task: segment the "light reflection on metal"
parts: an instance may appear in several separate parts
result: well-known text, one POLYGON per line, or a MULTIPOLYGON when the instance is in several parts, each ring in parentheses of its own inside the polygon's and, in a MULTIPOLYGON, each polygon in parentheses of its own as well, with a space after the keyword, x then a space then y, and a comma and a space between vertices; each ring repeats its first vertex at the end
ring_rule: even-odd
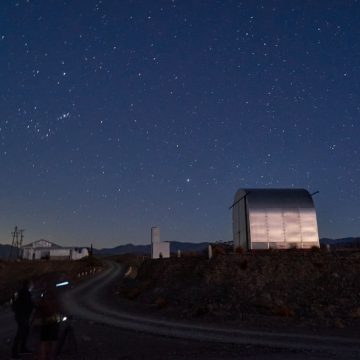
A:
POLYGON ((313 246, 319 246, 319 240, 316 213, 312 197, 306 189, 240 189, 236 193, 232 207, 233 215, 233 228, 234 244, 235 248, 240 246, 247 249, 290 248, 288 247, 309 248, 313 246))

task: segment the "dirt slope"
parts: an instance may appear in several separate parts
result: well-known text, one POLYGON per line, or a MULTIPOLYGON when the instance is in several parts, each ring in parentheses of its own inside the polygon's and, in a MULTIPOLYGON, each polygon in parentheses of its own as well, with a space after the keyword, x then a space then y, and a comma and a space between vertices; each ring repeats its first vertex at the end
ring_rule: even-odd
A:
POLYGON ((230 322, 244 322, 258 324, 264 327, 295 325, 301 327, 317 327, 358 328, 360 323, 360 251, 340 251, 329 253, 321 251, 302 251, 290 250, 255 253, 231 254, 218 256, 210 260, 203 257, 190 257, 153 260, 145 260, 138 269, 137 279, 126 279, 119 290, 120 296, 140 304, 145 304, 162 312, 185 318, 198 318, 210 320, 230 322))

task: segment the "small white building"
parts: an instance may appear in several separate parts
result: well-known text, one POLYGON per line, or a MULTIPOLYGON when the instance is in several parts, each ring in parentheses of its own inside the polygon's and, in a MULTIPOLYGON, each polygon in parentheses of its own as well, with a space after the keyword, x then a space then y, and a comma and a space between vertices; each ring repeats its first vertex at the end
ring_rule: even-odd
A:
POLYGON ((161 242, 160 239, 160 228, 158 227, 152 227, 151 230, 151 258, 154 259, 165 258, 169 258, 170 256, 170 243, 168 242, 161 242))
POLYGON ((50 260, 76 260, 80 259, 89 255, 88 249, 84 247, 63 247, 49 241, 42 239, 28 244, 21 247, 20 256, 22 259, 31 260, 39 260, 43 259, 50 260))

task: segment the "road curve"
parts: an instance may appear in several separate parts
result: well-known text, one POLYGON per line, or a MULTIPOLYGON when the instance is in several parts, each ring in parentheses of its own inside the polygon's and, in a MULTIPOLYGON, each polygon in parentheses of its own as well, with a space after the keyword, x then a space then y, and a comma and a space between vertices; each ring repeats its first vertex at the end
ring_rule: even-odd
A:
POLYGON ((63 299, 65 307, 69 313, 81 318, 129 330, 150 333, 156 335, 195 340, 224 343, 256 345, 290 349, 294 349, 318 351, 327 351, 350 356, 360 353, 360 341, 354 338, 334 337, 283 333, 222 328, 162 320, 134 315, 111 308, 102 301, 102 295, 105 288, 122 276, 123 270, 119 264, 111 262, 106 270, 95 277, 81 284, 65 293, 63 299))

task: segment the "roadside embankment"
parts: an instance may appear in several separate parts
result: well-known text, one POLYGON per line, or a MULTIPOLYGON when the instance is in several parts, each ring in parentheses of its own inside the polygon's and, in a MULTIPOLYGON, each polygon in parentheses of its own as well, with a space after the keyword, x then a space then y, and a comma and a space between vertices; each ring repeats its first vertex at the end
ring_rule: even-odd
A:
POLYGON ((136 268, 136 276, 125 278, 118 291, 121 298, 159 312, 184 319, 197 318, 203 320, 231 323, 242 323, 256 327, 269 328, 285 326, 315 328, 359 329, 360 325, 360 252, 355 250, 330 252, 315 250, 303 251, 297 250, 280 251, 252 252, 238 254, 221 254, 210 260, 199 256, 153 260, 147 259, 132 265, 136 268))

